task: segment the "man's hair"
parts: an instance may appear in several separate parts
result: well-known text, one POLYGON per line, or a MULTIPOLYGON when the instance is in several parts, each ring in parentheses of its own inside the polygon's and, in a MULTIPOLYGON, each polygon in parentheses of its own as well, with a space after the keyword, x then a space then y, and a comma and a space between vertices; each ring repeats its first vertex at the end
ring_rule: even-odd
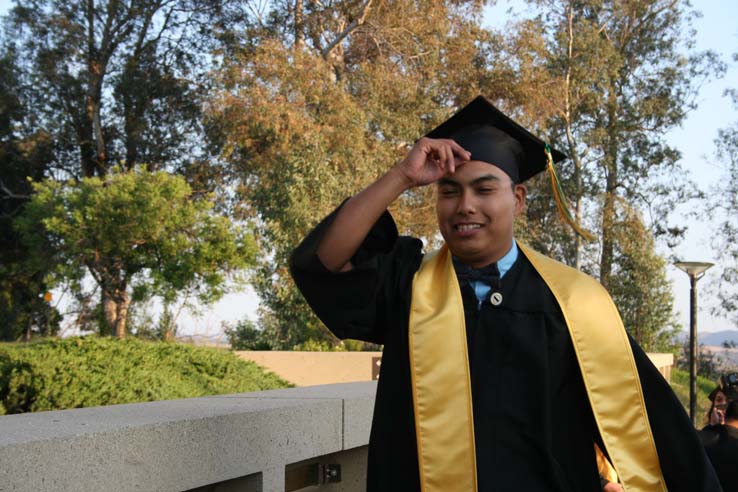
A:
POLYGON ((726 409, 725 416, 725 420, 738 420, 738 400, 732 400, 728 405, 726 409))

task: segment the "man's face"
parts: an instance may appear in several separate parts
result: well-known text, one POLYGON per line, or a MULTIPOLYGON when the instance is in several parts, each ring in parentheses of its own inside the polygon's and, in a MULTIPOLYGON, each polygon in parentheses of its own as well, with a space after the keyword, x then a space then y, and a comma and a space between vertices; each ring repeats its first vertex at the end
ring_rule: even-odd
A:
POLYGON ((513 227, 514 217, 522 211, 525 203, 526 190, 523 185, 513 185, 511 178, 498 167, 479 161, 470 161, 458 167, 452 176, 446 176, 438 181, 437 200, 437 216, 440 231, 453 254, 466 264, 478 268, 499 260, 512 247, 513 227))

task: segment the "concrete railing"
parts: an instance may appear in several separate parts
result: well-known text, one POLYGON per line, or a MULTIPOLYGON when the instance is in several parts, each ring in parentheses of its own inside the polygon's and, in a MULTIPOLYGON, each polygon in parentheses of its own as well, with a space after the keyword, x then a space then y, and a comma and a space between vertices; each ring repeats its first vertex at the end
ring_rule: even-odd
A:
POLYGON ((366 448, 369 436, 376 382, 360 382, 188 399, 4 416, 0 416, 0 491, 198 491, 258 491, 279 492, 294 490, 360 491, 364 489, 366 448), (309 484, 324 483, 320 487, 309 484))
MULTIPOLYGON (((219 396, 5 416, 0 416, 0 492, 101 491, 278 492, 298 490, 364 491, 366 468, 366 451, 371 423, 376 382, 367 381, 219 396), (331 473, 340 469, 340 482, 331 473)), ((667 378, 673 357, 649 355, 667 378)), ((376 361, 366 358, 364 371, 370 371, 376 361)))

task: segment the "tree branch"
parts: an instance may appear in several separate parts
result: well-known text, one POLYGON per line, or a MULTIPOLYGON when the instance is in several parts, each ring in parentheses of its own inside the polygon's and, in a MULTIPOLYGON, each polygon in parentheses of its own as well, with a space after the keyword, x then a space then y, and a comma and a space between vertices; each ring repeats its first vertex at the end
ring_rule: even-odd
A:
POLYGON ((337 35, 335 39, 326 46, 321 52, 321 56, 326 60, 336 46, 342 42, 346 37, 358 27, 364 24, 366 17, 368 14, 373 0, 366 0, 360 8, 359 14, 342 32, 337 35))
POLYGON ((12 192, 4 183, 0 178, 0 188, 4 194, 3 199, 30 199, 32 195, 20 195, 12 192))

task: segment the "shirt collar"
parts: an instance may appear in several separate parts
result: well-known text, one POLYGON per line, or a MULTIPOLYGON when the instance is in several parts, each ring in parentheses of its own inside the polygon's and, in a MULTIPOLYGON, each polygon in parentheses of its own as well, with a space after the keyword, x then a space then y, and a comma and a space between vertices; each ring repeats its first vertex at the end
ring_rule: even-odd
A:
POLYGON ((515 240, 512 241, 512 246, 508 252, 497 262, 497 266, 500 273, 500 278, 502 278, 513 265, 517 259, 519 251, 517 246, 515 240))

